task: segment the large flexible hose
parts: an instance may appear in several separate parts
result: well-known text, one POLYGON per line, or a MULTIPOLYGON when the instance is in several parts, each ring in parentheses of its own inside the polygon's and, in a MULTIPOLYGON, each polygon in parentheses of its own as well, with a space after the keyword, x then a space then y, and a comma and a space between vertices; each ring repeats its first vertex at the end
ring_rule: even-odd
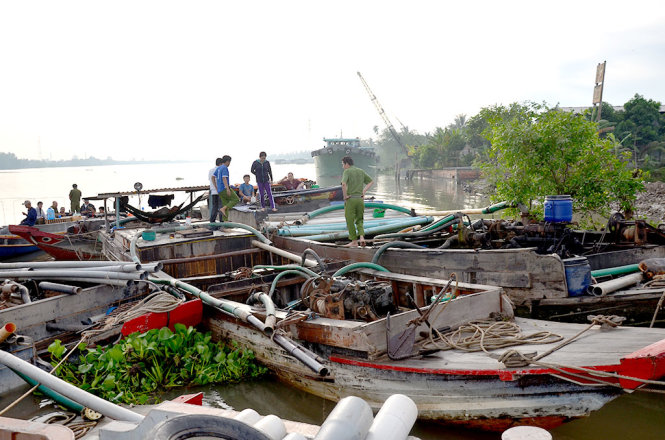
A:
POLYGON ((333 274, 333 278, 341 276, 350 271, 353 271, 358 269, 367 268, 376 270, 384 272, 390 272, 389 270, 377 264, 369 262, 360 262, 356 263, 353 263, 343 267, 333 274))
POLYGON ((385 251, 390 248, 400 248, 419 249, 423 249, 424 247, 413 243, 400 241, 396 241, 394 242, 389 242, 382 245, 375 253, 371 262, 376 264, 379 260, 385 251))

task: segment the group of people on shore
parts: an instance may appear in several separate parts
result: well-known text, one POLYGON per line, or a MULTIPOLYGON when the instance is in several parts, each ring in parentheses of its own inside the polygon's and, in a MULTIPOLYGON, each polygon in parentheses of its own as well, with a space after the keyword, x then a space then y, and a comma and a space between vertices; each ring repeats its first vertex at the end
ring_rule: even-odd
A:
POLYGON ((30 200, 24 200, 23 205, 28 212, 21 213, 27 217, 19 223, 22 225, 34 226, 36 224, 43 224, 48 220, 52 220, 76 214, 87 217, 94 217, 97 213, 95 206, 89 202, 89 199, 83 197, 83 204, 80 203, 82 194, 76 184, 72 184, 72 189, 69 194, 70 206, 71 209, 68 213, 64 206, 58 208, 58 201, 53 201, 51 206, 44 210, 42 201, 38 201, 36 207, 33 207, 30 200))
MULTIPOLYGON (((210 185, 209 208, 210 212, 210 222, 215 222, 221 212, 222 221, 228 221, 228 213, 237 203, 255 203, 257 199, 254 186, 250 184, 251 175, 246 173, 243 177, 243 184, 238 185, 238 195, 234 190, 233 186, 229 185, 229 167, 232 158, 228 154, 216 159, 215 166, 207 172, 210 185)), ((267 209, 267 203, 273 212, 277 211, 271 189, 273 181, 273 175, 270 163, 266 158, 266 152, 260 152, 259 157, 252 164, 250 171, 255 176, 258 190, 258 199, 263 212, 267 209)), ((278 182, 288 190, 304 189, 304 185, 302 181, 294 178, 293 173, 290 173, 278 182)))

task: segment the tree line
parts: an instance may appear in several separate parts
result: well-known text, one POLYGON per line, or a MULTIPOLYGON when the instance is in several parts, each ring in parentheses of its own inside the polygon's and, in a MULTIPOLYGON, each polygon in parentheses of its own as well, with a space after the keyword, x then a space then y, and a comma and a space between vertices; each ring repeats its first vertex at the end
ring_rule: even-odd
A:
MULTIPOLYGON (((458 166, 469 166, 487 161, 490 142, 491 123, 498 111, 504 115, 503 123, 521 114, 520 108, 531 105, 515 103, 506 106, 492 106, 481 109, 479 113, 469 118, 463 114, 458 115, 453 122, 444 128, 438 126, 431 132, 420 134, 403 125, 399 131, 402 142, 408 146, 413 166, 419 168, 438 168, 458 166)), ((609 103, 602 103, 601 115, 602 119, 596 124, 600 138, 612 136, 617 157, 626 152, 630 152, 634 167, 649 171, 651 179, 661 180, 665 178, 665 115, 659 112, 661 103, 636 94, 632 99, 625 103, 622 110, 617 110, 609 103)), ((396 157, 401 158, 405 156, 387 128, 380 132, 375 125, 374 130, 377 135, 377 141, 367 140, 363 143, 376 147, 380 154, 380 166, 387 167, 394 165, 396 157)), ((578 116, 588 121, 596 120, 595 109, 589 109, 578 116)), ((543 103, 541 112, 560 108, 558 106, 550 107, 543 103)))
MULTIPOLYGON (((601 109, 602 118, 598 123, 594 108, 580 113, 533 102, 487 107, 471 118, 461 115, 445 128, 436 128, 433 133, 419 135, 402 126, 403 141, 409 146, 409 154, 415 167, 424 168, 438 168, 454 166, 474 166, 481 169, 485 178, 494 188, 493 201, 506 200, 527 203, 534 212, 542 211, 545 195, 567 194, 573 197, 575 210, 583 216, 582 222, 592 226, 595 213, 607 217, 611 209, 619 209, 631 216, 637 192, 643 190, 646 179, 661 180, 665 177, 665 115, 660 113, 660 103, 636 94, 621 110, 615 110, 611 105, 604 103, 601 109)), ((398 155, 397 144, 386 129, 379 138, 377 143, 382 155, 398 155)))

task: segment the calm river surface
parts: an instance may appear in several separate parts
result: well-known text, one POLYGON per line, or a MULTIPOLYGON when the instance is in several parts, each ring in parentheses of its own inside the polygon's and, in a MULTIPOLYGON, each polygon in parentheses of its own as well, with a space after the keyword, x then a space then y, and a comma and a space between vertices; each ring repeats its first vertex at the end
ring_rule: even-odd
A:
MULTIPOLYGON (((54 199, 62 206, 69 206, 67 195, 73 183, 77 183, 85 196, 93 196, 101 192, 131 191, 135 182, 141 182, 146 189, 204 185, 213 161, 206 163, 198 162, 162 164, 37 169, 8 171, 0 171, 0 225, 21 221, 22 201, 29 198, 34 204, 41 199, 47 207, 54 199)), ((626 439, 653 440, 665 438, 665 395, 637 392, 617 398, 589 417, 568 423, 552 431, 555 440, 622 440, 626 439)), ((265 415, 272 413, 284 418, 311 423, 320 424, 335 404, 307 394, 270 379, 254 382, 201 389, 205 394, 205 403, 211 406, 230 407, 240 410, 250 407, 265 415)), ((380 175, 377 184, 370 192, 378 199, 408 207, 444 210, 487 206, 487 197, 468 192, 449 181, 421 180, 397 183, 388 175, 380 175)), ((441 425, 418 422, 411 433, 424 439, 469 440, 499 439, 500 435, 445 427, 441 425)), ((291 171, 298 177, 315 178, 313 165, 272 165, 277 180, 291 171)), ((248 173, 252 158, 236 154, 230 168, 232 182, 241 182, 243 174, 248 173)), ((39 398, 29 397, 24 403, 10 411, 7 415, 24 418, 39 411, 39 398)), ((0 408, 4 408, 25 390, 20 390, 10 395, 0 396, 0 408)))

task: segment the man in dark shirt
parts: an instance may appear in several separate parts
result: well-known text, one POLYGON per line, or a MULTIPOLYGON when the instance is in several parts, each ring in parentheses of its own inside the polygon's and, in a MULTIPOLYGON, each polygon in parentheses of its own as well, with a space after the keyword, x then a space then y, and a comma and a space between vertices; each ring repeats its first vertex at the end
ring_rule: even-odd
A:
POLYGON ((36 209, 31 206, 31 202, 29 200, 25 200, 23 204, 26 208, 27 209, 27 213, 22 213, 27 216, 26 217, 20 224, 22 225, 33 226, 35 225, 37 217, 37 213, 36 209))
POLYGON ((275 207, 274 201, 271 190, 271 185, 273 178, 270 162, 266 160, 267 155, 266 152, 260 152, 259 159, 254 161, 251 167, 251 173, 255 174, 259 193, 259 197, 262 210, 265 210, 265 197, 269 200, 272 211, 278 211, 275 207))

